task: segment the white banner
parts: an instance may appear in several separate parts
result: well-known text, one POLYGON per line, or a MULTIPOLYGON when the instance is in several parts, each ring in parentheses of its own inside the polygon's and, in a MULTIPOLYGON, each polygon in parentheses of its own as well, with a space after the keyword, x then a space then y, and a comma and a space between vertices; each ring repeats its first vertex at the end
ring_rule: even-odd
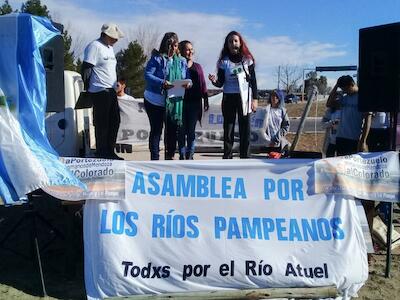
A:
POLYGON ((117 144, 145 145, 148 145, 148 140, 150 131, 150 127, 148 118, 144 108, 143 99, 139 99, 129 100, 119 99, 118 102, 120 110, 120 115, 121 119, 117 139, 117 144))
MULTIPOLYGON (((150 129, 149 122, 143 104, 143 99, 137 99, 133 100, 119 100, 121 119, 117 140, 117 144, 125 144, 137 146, 147 146, 150 129)), ((223 120, 221 108, 222 93, 209 98, 210 107, 208 111, 203 113, 201 125, 198 123, 196 127, 196 146, 201 147, 223 147, 223 120)), ((251 136, 250 140, 252 146, 266 146, 267 142, 265 136, 264 120, 266 116, 266 108, 258 108, 256 113, 251 113, 251 136)), ((235 141, 239 142, 238 124, 236 124, 236 132, 235 141)))
POLYGON ((361 199, 380 201, 399 202, 400 169, 399 162, 399 153, 392 151, 392 152, 372 153, 362 153, 346 156, 333 158, 323 159, 316 161, 316 182, 315 187, 317 193, 335 194, 339 193, 352 195, 361 199))
POLYGON ((65 185, 61 186, 50 186, 42 188, 44 191, 56 198, 71 201, 76 201, 90 199, 121 200, 125 198, 125 162, 118 160, 70 157, 71 158, 59 158, 79 180, 86 185, 86 189, 82 189, 78 187, 65 185))
POLYGON ((85 281, 88 298, 92 299, 139 294, 277 287, 294 287, 336 285, 345 298, 352 297, 368 278, 366 248, 354 201, 348 201, 349 197, 314 194, 314 160, 280 160, 276 161, 258 160, 214 160, 210 161, 190 161, 126 162, 126 190, 125 199, 120 201, 86 201, 84 217, 85 268, 85 281))
MULTIPOLYGON (((399 202, 400 165, 397 152, 383 152, 381 153, 361 153, 348 156, 315 160, 315 193, 332 194, 344 194, 368 200, 376 200, 390 202, 399 202)), ((43 188, 47 193, 57 198, 71 201, 88 199, 107 200, 120 200, 125 198, 125 173, 126 163, 131 164, 131 162, 102 159, 69 157, 71 158, 59 158, 78 179, 87 186, 85 190, 78 187, 65 185, 59 186, 48 186, 43 188)), ((290 159, 283 162, 293 163, 297 160, 290 159)))

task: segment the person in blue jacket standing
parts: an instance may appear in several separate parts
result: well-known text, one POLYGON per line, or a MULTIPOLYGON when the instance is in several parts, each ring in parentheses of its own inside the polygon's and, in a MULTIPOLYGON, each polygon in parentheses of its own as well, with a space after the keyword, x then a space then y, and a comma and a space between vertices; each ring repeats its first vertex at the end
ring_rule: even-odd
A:
MULTIPOLYGON (((186 79, 187 67, 186 60, 179 56, 178 44, 179 42, 177 34, 172 32, 166 32, 162 40, 158 51, 154 49, 145 69, 145 81, 146 83, 144 95, 144 104, 150 123, 149 148, 151 156, 151 160, 159 160, 159 146, 164 123, 166 124, 166 131, 164 135, 165 150, 165 159, 169 160, 173 158, 176 151, 176 142, 180 143, 179 135, 181 137, 183 99, 179 97, 175 98, 167 98, 167 90, 173 87, 173 80, 186 79)), ((188 89, 189 85, 184 87, 188 89)))

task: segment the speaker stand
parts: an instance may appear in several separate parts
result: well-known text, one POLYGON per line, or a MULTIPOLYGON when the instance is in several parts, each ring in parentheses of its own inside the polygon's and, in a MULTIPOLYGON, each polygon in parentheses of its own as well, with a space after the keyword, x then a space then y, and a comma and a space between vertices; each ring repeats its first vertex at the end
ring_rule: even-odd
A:
MULTIPOLYGON (((393 203, 387 203, 386 209, 387 209, 386 213, 387 217, 387 237, 386 242, 387 246, 386 253, 386 262, 385 277, 390 278, 391 265, 392 259, 392 237, 393 215, 393 203)), ((387 150, 396 151, 396 142, 397 120, 397 112, 390 112, 390 149, 387 150)))
POLYGON ((28 194, 28 201, 25 205, 25 209, 21 218, 10 229, 0 241, 0 247, 6 250, 8 250, 19 256, 24 258, 30 260, 35 256, 39 271, 41 286, 43 297, 47 297, 47 294, 42 264, 41 255, 41 251, 48 247, 53 240, 58 237, 65 239, 64 235, 56 228, 35 209, 33 197, 41 197, 41 195, 36 195, 28 194), (29 237, 31 245, 31 251, 30 255, 25 255, 11 248, 5 247, 5 244, 14 233, 22 226, 24 226, 24 224, 28 224, 29 228, 29 237), (49 231, 54 236, 46 243, 40 249, 38 238, 38 222, 41 222, 49 231))

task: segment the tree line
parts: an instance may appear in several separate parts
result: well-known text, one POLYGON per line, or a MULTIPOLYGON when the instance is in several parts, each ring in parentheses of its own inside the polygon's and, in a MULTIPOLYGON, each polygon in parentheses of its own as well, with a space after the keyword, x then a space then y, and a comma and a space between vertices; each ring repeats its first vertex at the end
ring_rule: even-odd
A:
MULTIPOLYGON (((117 72, 118 76, 125 78, 127 82, 127 87, 131 95, 135 97, 143 97, 145 84, 144 79, 144 67, 147 60, 147 56, 144 52, 143 45, 136 40, 129 42, 127 49, 123 49, 116 53, 117 63, 117 72)), ((0 15, 9 14, 15 12, 27 13, 38 16, 45 17, 52 21, 53 21, 50 13, 46 5, 42 4, 40 0, 28 0, 22 4, 19 9, 14 9, 7 0, 1 2, 0 11, 0 15)), ((77 57, 71 47, 73 39, 67 30, 63 30, 62 34, 64 45, 64 69, 80 72, 82 62, 80 57, 77 57)))

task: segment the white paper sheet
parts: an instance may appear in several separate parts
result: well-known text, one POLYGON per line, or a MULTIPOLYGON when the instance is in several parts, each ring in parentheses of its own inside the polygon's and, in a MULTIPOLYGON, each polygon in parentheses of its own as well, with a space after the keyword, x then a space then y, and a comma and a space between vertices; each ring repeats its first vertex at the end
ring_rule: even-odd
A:
POLYGON ((172 88, 168 90, 168 97, 183 97, 185 93, 185 88, 182 86, 189 83, 190 84, 192 84, 192 80, 190 79, 185 79, 183 80, 177 80, 173 82, 172 81, 173 86, 172 88))

